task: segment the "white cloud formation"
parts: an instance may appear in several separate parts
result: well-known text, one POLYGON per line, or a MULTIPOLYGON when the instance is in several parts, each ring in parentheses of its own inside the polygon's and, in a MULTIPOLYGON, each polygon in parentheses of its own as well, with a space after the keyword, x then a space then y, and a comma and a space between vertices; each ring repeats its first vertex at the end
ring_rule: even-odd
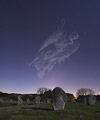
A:
POLYGON ((78 39, 79 35, 75 32, 73 32, 69 35, 68 36, 67 32, 64 32, 63 27, 65 23, 65 20, 62 20, 62 22, 57 31, 55 32, 50 36, 48 38, 42 45, 38 51, 35 57, 31 63, 28 65, 34 65, 35 69, 36 67, 38 77, 42 79, 44 78, 42 77, 44 77, 46 73, 50 72, 57 63, 62 63, 60 62, 64 61, 71 55, 77 51, 79 47, 79 43, 77 39, 78 39))

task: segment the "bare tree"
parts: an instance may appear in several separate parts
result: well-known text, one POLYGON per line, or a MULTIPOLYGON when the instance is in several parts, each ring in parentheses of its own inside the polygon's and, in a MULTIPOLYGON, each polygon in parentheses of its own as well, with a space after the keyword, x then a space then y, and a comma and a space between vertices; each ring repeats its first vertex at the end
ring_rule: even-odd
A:
POLYGON ((92 89, 88 89, 88 94, 90 95, 94 95, 95 93, 92 89))
POLYGON ((84 95, 84 96, 92 94, 90 95, 94 95, 95 93, 92 89, 84 88, 80 88, 82 89, 78 89, 76 94, 77 98, 79 95, 84 95))
POLYGON ((39 88, 37 91, 38 94, 44 94, 45 92, 51 90, 47 88, 39 88))

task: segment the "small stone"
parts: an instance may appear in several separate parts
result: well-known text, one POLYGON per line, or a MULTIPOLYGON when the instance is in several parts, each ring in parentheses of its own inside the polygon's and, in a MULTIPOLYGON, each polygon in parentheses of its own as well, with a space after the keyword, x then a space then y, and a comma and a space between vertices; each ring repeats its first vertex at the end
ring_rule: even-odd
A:
POLYGON ((35 102, 36 104, 40 104, 41 98, 40 96, 36 96, 35 98, 35 102))
POLYGON ((23 103, 23 101, 20 95, 18 97, 18 103, 19 105, 23 103))
POLYGON ((30 99, 28 97, 27 102, 28 103, 30 103, 30 99))
POLYGON ((85 120, 83 116, 83 115, 78 116, 80 117, 80 120, 85 120))
POLYGON ((0 103, 4 102, 3 101, 2 97, 1 99, 0 97, 0 103))

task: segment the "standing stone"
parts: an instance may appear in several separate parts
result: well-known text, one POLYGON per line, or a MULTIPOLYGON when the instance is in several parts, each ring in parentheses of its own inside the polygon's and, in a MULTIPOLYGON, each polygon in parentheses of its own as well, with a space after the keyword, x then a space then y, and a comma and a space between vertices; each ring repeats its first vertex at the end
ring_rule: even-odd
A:
POLYGON ((13 100, 11 98, 9 102, 12 104, 13 102, 13 100))
POLYGON ((52 94, 53 100, 53 106, 54 110, 64 110, 66 101, 67 101, 67 97, 66 94, 62 88, 58 87, 57 87, 53 90, 52 94))
POLYGON ((0 97, 0 103, 4 102, 3 101, 2 97, 1 99, 0 97))
POLYGON ((33 103, 36 103, 35 97, 33 100, 33 103))
POLYGON ((30 99, 28 97, 27 102, 28 103, 30 103, 30 99))
POLYGON ((40 104, 41 98, 40 96, 36 96, 35 98, 35 102, 36 104, 40 104))
POLYGON ((85 120, 83 116, 83 115, 78 116, 80 117, 80 120, 85 120))
POLYGON ((100 95, 97 95, 96 97, 97 103, 100 103, 100 95))
POLYGON ((87 97, 87 101, 89 105, 95 105, 96 103, 96 97, 93 95, 88 95, 87 97))
POLYGON ((86 96, 84 96, 83 101, 84 104, 87 104, 87 100, 86 96))
POLYGON ((48 104, 51 103, 50 99, 48 98, 47 97, 46 101, 48 104))
POLYGON ((73 95, 71 98, 71 103, 75 103, 75 99, 73 95))
POLYGON ((23 103, 23 101, 20 95, 18 97, 18 103, 19 105, 23 103))

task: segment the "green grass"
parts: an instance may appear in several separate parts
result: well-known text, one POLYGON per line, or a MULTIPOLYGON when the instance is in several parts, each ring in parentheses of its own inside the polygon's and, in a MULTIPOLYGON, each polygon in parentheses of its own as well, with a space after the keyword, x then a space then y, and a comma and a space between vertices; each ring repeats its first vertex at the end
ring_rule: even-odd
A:
POLYGON ((71 104, 73 103, 67 103, 65 109, 66 110, 58 111, 53 111, 52 107, 53 106, 49 104, 31 105, 19 105, 21 106, 16 105, 12 105, 6 106, 0 105, 0 120, 81 120, 79 116, 81 115, 83 116, 85 120, 100 120, 100 104, 97 104, 93 106, 86 105, 79 103, 71 104))

